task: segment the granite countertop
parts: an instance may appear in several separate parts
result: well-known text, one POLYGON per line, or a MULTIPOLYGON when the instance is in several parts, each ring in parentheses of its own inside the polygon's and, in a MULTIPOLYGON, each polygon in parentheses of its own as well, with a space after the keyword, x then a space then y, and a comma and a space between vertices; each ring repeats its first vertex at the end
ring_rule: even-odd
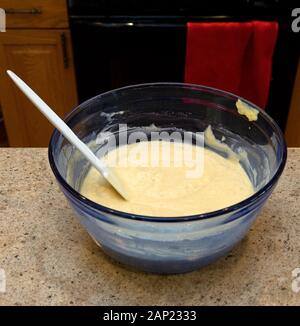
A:
POLYGON ((2 291, 0 282, 0 305, 185 305, 231 305, 235 304, 242 305, 300 305, 300 293, 292 290, 292 271, 300 266, 300 149, 289 149, 287 166, 277 187, 245 239, 226 257, 213 264, 198 271, 186 274, 165 276, 145 273, 124 267, 109 258, 99 249, 79 223, 59 190, 48 164, 47 149, 25 149, 1 148, 0 153, 0 276, 4 269, 6 277, 6 292, 2 291))

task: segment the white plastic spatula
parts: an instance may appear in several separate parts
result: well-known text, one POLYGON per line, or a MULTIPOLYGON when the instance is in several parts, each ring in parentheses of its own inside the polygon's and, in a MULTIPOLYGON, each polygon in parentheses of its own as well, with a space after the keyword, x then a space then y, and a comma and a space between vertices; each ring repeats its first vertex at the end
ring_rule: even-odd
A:
POLYGON ((20 89, 28 98, 41 112, 68 140, 72 144, 82 153, 85 157, 102 175, 114 188, 124 199, 128 200, 129 195, 127 191, 125 191, 125 187, 119 178, 116 176, 111 168, 104 164, 104 162, 97 158, 94 153, 90 150, 88 146, 81 141, 61 118, 23 81, 16 74, 9 70, 7 70, 7 73, 14 82, 20 89))

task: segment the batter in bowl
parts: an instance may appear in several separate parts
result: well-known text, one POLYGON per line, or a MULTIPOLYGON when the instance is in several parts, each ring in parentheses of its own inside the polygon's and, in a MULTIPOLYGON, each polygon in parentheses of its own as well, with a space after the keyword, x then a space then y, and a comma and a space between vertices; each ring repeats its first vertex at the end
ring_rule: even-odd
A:
POLYGON ((233 159, 227 159, 208 149, 202 149, 195 145, 170 142, 167 147, 164 141, 156 141, 160 154, 155 165, 153 163, 150 151, 151 146, 146 146, 147 142, 141 142, 119 147, 108 153, 105 158, 109 162, 114 162, 114 170, 131 190, 130 201, 124 200, 106 181, 95 168, 91 167, 84 178, 79 192, 87 198, 104 206, 120 211, 142 215, 163 217, 186 216, 215 211, 235 204, 251 196, 254 192, 253 186, 244 170, 238 161, 233 159), (187 177, 193 162, 192 158, 203 155, 204 161, 202 174, 195 177, 187 177), (192 154, 191 161, 175 165, 174 152, 179 153, 184 150, 185 146, 189 146, 192 154), (127 158, 135 156, 136 152, 141 157, 148 158, 143 160, 132 160, 127 158), (168 155, 171 159, 167 165, 165 159, 168 155), (163 152, 167 149, 169 153, 163 152))

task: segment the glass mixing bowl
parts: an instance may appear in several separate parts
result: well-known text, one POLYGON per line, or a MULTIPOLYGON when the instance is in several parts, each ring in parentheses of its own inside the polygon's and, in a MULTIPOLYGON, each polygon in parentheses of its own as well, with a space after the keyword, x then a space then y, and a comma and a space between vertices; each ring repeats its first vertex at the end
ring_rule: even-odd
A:
MULTIPOLYGON (((191 216, 165 217, 157 217, 137 215, 115 210, 90 201, 79 193, 81 183, 90 166, 82 156, 58 131, 54 130, 49 147, 49 159, 51 167, 61 189, 89 234, 106 253, 120 262, 145 271, 161 273, 180 273, 195 270, 213 261, 229 252, 244 236, 274 188, 285 166, 287 153, 284 138, 276 123, 263 111, 244 99, 247 104, 259 110, 258 120, 250 122, 247 117, 238 113, 236 108, 237 96, 215 89, 201 86, 173 83, 154 83, 126 87, 99 95, 81 104, 68 115, 65 121, 78 136, 97 154, 103 143, 96 140, 99 133, 107 131, 117 133, 120 124, 126 124, 131 128, 149 132, 153 128, 167 130, 175 130, 197 132, 203 131, 210 125, 217 139, 221 139, 236 153, 245 152, 244 158, 241 162, 256 190, 254 195, 234 205, 217 211, 191 216)), ((209 148, 209 144, 204 145, 209 148)))

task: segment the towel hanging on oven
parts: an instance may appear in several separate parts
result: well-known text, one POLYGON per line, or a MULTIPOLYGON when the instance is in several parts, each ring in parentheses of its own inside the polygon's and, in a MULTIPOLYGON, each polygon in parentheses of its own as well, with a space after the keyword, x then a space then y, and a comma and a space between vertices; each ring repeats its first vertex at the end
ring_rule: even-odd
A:
POLYGON ((189 83, 200 84, 225 90, 234 93, 251 101, 262 108, 264 108, 267 101, 272 71, 272 58, 277 38, 278 26, 277 22, 251 21, 253 22, 188 23, 187 38, 185 72, 185 82, 189 83))

